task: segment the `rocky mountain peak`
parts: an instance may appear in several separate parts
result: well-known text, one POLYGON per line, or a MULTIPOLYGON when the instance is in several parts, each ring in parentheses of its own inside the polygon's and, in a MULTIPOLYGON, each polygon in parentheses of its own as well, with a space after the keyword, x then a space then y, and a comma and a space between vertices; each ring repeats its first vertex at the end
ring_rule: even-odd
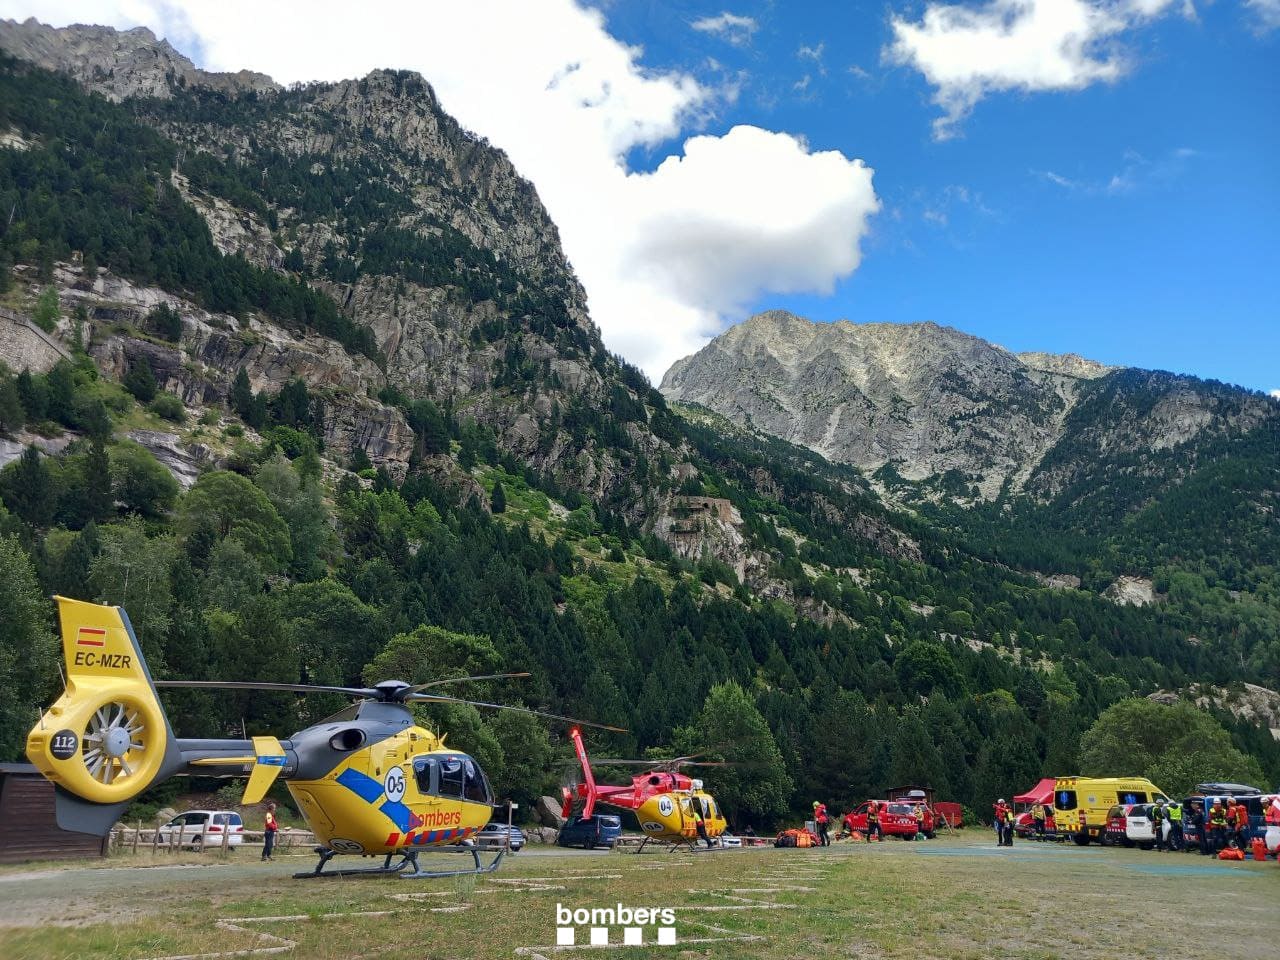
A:
POLYGON ((204 87, 230 93, 279 89, 266 75, 249 71, 218 73, 201 70, 164 40, 158 38, 145 26, 121 32, 106 26, 78 24, 58 29, 29 18, 25 21, 0 20, 0 51, 45 68, 69 74, 86 86, 113 100, 120 101, 130 97, 171 97, 175 90, 187 87, 204 87))
POLYGON ((674 364, 661 386, 668 399, 700 403, 729 418, 872 472, 888 466, 906 479, 919 480, 953 471, 987 497, 994 496, 1008 479, 1019 485, 1056 439, 1082 379, 1103 376, 1109 369, 1079 357, 1042 354, 1016 355, 975 336, 935 323, 816 323, 783 311, 773 311, 752 317, 721 335, 696 354, 674 364))

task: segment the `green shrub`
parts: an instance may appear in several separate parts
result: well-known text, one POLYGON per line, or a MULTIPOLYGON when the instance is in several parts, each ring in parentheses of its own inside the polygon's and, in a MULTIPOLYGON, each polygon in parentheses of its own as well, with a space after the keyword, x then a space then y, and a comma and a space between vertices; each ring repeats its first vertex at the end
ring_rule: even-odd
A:
POLYGON ((186 420, 186 413, 184 405, 177 396, 167 393, 161 393, 150 403, 149 408, 152 413, 168 421, 178 424, 183 424, 186 420))

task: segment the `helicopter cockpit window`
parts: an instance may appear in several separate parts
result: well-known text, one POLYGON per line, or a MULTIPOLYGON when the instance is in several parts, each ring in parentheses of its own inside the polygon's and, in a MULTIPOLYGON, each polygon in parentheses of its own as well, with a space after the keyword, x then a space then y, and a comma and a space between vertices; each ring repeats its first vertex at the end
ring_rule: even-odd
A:
POLYGON ((414 761, 414 769, 417 788, 420 795, 430 795, 434 793, 434 787, 432 781, 435 762, 432 758, 420 758, 414 761))
POLYGON ((465 779, 465 799, 472 802, 492 805, 493 799, 489 785, 478 765, 468 758, 464 761, 465 779))
POLYGON ((460 798, 464 797, 465 779, 464 759, 457 757, 447 757, 438 761, 439 775, 439 785, 438 794, 443 797, 460 798))

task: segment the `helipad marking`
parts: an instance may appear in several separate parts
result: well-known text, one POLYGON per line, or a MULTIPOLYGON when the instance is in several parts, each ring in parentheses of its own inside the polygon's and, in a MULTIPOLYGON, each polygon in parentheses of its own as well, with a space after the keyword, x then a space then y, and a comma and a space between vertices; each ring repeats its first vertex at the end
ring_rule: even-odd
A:
MULTIPOLYGON (((342 919, 354 917, 382 917, 409 912, 402 909, 355 911, 314 915, 303 914, 256 917, 220 918, 213 923, 216 928, 230 932, 255 933, 263 941, 269 941, 262 946, 225 951, 151 958, 149 960, 212 960, 216 958, 268 955, 289 952, 296 948, 297 941, 263 931, 253 931, 244 925, 284 922, 295 923, 316 920, 342 919)), ((471 909, 471 903, 450 906, 427 908, 427 913, 456 913, 471 909)), ((412 900, 437 894, 432 893, 410 894, 391 895, 396 900, 412 900)))
MULTIPOLYGON (((761 895, 795 892, 813 892, 818 888, 787 883, 790 878, 767 874, 759 877, 761 881, 776 885, 765 887, 743 888, 725 888, 721 890, 688 889, 689 894, 701 894, 722 899, 729 903, 679 906, 672 908, 679 913, 710 912, 740 912, 762 910, 797 910, 796 905, 761 899, 761 895)), ((547 955, 577 950, 597 950, 620 949, 644 944, 637 941, 638 929, 624 930, 622 939, 616 942, 610 937, 600 937, 598 928, 591 930, 590 943, 577 943, 572 928, 557 931, 557 944, 516 947, 513 953, 531 960, 551 960, 547 955)), ((659 930, 658 940, 649 946, 679 946, 739 942, 759 942, 768 939, 762 935, 744 933, 716 926, 703 920, 685 919, 682 924, 700 928, 719 936, 681 937, 673 940, 674 928, 659 930), (672 931, 664 937, 664 930, 672 931)), ((817 876, 825 875, 825 869, 815 865, 803 868, 804 872, 817 876)))

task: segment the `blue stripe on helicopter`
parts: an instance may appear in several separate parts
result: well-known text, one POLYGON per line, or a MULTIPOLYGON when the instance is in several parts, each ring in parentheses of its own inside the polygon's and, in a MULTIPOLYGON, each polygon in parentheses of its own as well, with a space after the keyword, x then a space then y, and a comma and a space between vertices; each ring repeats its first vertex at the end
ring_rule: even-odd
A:
POLYGON ((257 757, 256 761, 258 765, 285 766, 288 758, 284 755, 278 756, 261 756, 257 757))
POLYGON ((402 832, 410 830, 411 811, 405 804, 388 800, 379 807, 380 811, 396 824, 402 832))
MULTIPOLYGON (((384 794, 383 785, 376 780, 349 767, 336 778, 336 782, 350 790, 371 806, 384 794)), ((401 802, 387 800, 379 806, 379 810, 391 820, 403 832, 410 830, 411 810, 401 802)))

